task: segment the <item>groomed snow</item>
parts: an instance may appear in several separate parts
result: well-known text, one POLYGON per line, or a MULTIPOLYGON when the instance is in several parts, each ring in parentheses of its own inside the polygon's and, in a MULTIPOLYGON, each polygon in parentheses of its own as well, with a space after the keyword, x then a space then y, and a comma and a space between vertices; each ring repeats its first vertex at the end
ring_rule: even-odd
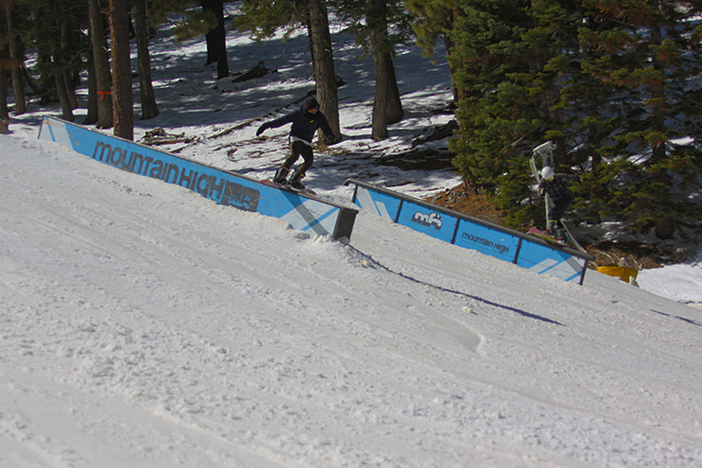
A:
POLYGON ((361 212, 349 245, 288 229, 278 220, 223 207, 182 188, 114 169, 56 145, 18 134, 4 137, 0 191, 0 321, 0 466, 7 467, 234 467, 305 467, 592 466, 702 467, 701 312, 595 272, 588 272, 584 287, 539 275, 479 254, 437 241, 361 212))

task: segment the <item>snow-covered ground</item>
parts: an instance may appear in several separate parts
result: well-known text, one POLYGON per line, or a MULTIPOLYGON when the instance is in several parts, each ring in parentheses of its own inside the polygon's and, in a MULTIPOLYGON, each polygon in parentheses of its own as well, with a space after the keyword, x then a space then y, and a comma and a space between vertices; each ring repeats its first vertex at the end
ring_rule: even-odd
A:
MULTIPOLYGON (((48 110, 33 107, 30 113, 12 120, 11 133, 0 138, 0 467, 465 467, 605 467, 702 467, 702 312, 679 302, 702 305, 701 264, 694 263, 641 272, 638 288, 589 270, 583 287, 537 274, 427 237, 361 212, 349 245, 291 230, 278 220, 217 205, 185 189, 111 168, 57 145, 36 140, 41 115, 48 110)), ((257 140, 253 133, 271 112, 303 96, 311 86, 303 40, 257 45, 231 32, 231 68, 244 70, 262 60, 280 73, 236 89, 200 71, 205 49, 201 41, 179 46, 163 39, 153 51, 161 117, 138 125, 138 137, 155 126, 200 140, 166 147, 188 157, 256 177, 273 171, 284 155, 285 128, 257 140)), ((458 183, 451 171, 407 171, 377 164, 382 155, 405 152, 422 131, 451 117, 429 112, 446 102, 448 85, 444 66, 420 58, 410 47, 397 60, 408 119, 393 127, 390 141, 370 141, 371 70, 349 41, 337 72, 350 84, 340 90, 345 141, 320 154, 306 184, 326 196, 349 201, 345 177, 359 177, 420 197, 458 183)))

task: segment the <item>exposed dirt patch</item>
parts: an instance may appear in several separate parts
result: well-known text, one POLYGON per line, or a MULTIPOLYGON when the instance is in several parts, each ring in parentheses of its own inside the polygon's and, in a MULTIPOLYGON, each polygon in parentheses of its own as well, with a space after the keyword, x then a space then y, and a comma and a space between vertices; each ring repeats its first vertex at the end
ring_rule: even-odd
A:
POLYGON ((595 263, 600 266, 612 266, 617 265, 620 258, 625 258, 631 268, 642 269, 658 268, 662 266, 661 262, 663 257, 669 256, 669 253, 661 252, 660 249, 640 242, 631 242, 615 243, 610 241, 606 241, 595 244, 590 244, 586 246, 586 250, 592 255, 596 257, 595 263))
POLYGON ((449 209, 497 224, 503 225, 504 215, 488 196, 467 191, 463 185, 458 186, 441 192, 427 199, 430 202, 449 209))

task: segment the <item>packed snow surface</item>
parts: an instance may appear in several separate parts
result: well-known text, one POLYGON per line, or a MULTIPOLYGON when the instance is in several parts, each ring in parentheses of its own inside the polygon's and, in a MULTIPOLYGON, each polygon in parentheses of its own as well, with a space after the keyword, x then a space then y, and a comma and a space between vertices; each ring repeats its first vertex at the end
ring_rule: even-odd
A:
POLYGON ((350 245, 290 230, 282 221, 218 205, 185 189, 111 168, 60 146, 18 134, 2 137, 0 200, 0 466, 5 467, 236 467, 275 467, 622 466, 681 467, 702 466, 702 312, 590 270, 583 286, 536 274, 507 263, 432 239, 364 212, 359 214, 350 245))
MULTIPOLYGON (((42 108, 12 120, 11 135, 0 135, 0 468, 51 467, 422 467, 702 467, 702 311, 684 304, 702 304, 700 263, 641 272, 641 289, 589 270, 583 286, 542 275, 428 237, 361 211, 348 244, 291 230, 283 221, 218 205, 185 189, 114 169, 55 144, 37 140, 42 108)), ((138 122, 137 139, 154 125, 197 139, 174 148, 183 156, 256 177, 271 173, 284 157, 285 128, 257 140, 254 129, 310 88, 309 72, 291 67, 302 60, 304 39, 259 45, 230 31, 230 49, 243 69, 266 56, 281 74, 230 92, 198 76, 204 56, 202 41, 176 47, 166 40, 154 47, 154 73, 163 114, 152 122, 138 122)), ((306 184, 323 195, 348 204, 351 190, 341 182, 352 175, 420 197, 453 185, 458 180, 451 171, 422 171, 377 164, 380 155, 404 151, 421 130, 446 122, 447 117, 426 111, 448 97, 445 67, 420 58, 416 52, 397 56, 407 116, 383 143, 369 139, 372 70, 352 54, 338 56, 340 74, 350 83, 340 91, 344 143, 320 154, 306 184)))

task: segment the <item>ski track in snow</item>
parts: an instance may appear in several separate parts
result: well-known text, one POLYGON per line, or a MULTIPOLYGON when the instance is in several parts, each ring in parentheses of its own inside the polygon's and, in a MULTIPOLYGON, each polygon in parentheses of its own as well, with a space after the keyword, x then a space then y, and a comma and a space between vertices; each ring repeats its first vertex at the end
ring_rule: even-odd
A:
POLYGON ((0 202, 0 467, 239 466, 243 467, 374 466, 430 467, 471 466, 611 466, 702 467, 701 313, 591 271, 583 287, 547 277, 424 236, 365 213, 360 213, 349 245, 291 230, 281 221, 217 205, 184 189, 116 170, 57 146, 20 134, 3 138, 0 202))

